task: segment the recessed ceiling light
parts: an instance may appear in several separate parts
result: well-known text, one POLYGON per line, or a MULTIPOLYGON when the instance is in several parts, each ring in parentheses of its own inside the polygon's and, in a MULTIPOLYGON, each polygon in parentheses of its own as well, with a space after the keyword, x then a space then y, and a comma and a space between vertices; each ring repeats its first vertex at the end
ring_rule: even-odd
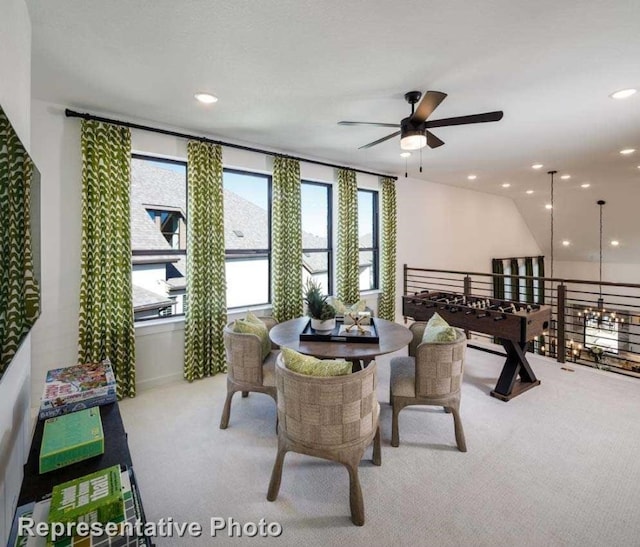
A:
POLYGON ((532 189, 528 190, 527 189, 526 194, 530 194, 529 195, 534 193, 534 190, 530 190, 532 189))
POLYGON ((545 208, 549 210, 552 209, 552 205, 551 204, 547 204, 546 203, 545 208))
POLYGON ((570 241, 568 240, 563 240, 562 243, 563 246, 568 246, 570 245, 570 241))
POLYGON ((611 94, 610 97, 614 99, 622 99, 627 98, 633 95, 637 92, 637 89, 631 88, 627 89, 625 89, 617 91, 611 94))
POLYGON ((467 176, 468 180, 474 180, 478 177, 476 175, 472 174, 467 176))
POLYGON ((509 183, 503 183, 502 186, 504 188, 508 188, 512 185, 509 183))
POLYGON ((590 183, 583 183, 582 185, 581 183, 581 188, 588 188, 590 187, 590 183))
POLYGON ((404 152, 400 153, 400 156, 404 158, 410 157, 411 155, 411 153, 409 152, 404 152))
POLYGON ((218 98, 211 94, 207 93, 196 93, 194 96, 198 101, 204 104, 212 104, 217 102, 218 98))
POLYGON ((541 169, 543 166, 543 164, 537 163, 530 166, 534 169, 541 169))
POLYGON ((611 243, 612 246, 619 246, 619 241, 617 240, 612 240, 611 243))
POLYGON ((628 155, 634 153, 635 151, 636 150, 632 148, 628 148, 626 149, 620 150, 620 154, 624 155, 628 155))
POLYGON ((560 176, 561 179, 566 180, 571 178, 571 175, 567 174, 560 176))

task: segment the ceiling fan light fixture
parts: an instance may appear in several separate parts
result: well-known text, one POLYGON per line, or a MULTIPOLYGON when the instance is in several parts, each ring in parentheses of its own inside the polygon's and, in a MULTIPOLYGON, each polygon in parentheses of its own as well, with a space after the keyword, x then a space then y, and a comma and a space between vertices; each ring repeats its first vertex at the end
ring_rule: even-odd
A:
POLYGON ((426 146, 427 142, 426 135, 422 132, 418 130, 407 130, 403 135, 401 139, 401 150, 417 150, 422 148, 426 146))

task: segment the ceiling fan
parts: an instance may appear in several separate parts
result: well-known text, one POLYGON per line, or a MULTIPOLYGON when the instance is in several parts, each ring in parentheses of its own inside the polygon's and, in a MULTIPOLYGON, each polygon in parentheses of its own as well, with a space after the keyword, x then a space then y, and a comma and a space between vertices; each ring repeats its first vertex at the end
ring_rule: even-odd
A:
POLYGON ((371 125, 375 126, 400 128, 401 129, 382 138, 359 147, 359 149, 367 149, 399 135, 401 136, 401 149, 406 150, 415 150, 420 149, 427 145, 431 148, 437 148, 445 143, 428 129, 438 127, 499 121, 503 116, 503 112, 499 111, 427 121, 427 119, 446 97, 446 93, 435 91, 427 91, 423 97, 420 91, 410 91, 405 94, 405 99, 411 106, 411 115, 401 120, 400 124, 370 122, 338 121, 339 125, 353 126, 358 125, 371 125), (420 101, 417 108, 414 106, 420 101))

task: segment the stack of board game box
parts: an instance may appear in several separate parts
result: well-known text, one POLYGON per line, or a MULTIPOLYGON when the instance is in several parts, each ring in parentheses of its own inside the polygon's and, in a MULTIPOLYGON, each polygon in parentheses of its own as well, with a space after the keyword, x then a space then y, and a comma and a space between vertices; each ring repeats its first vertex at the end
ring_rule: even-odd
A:
MULTIPOLYGON (((45 522, 59 522, 60 514, 60 506, 56 507, 55 490, 52 496, 37 502, 33 502, 17 508, 8 546, 13 547, 21 546, 32 547, 106 547, 138 547, 150 545, 149 538, 131 533, 125 527, 122 532, 115 535, 105 535, 83 537, 79 536, 66 536, 58 538, 53 541, 49 538, 25 536, 18 537, 18 521, 20 517, 33 519, 34 523, 45 522)), ((119 499, 122 509, 113 510, 113 508, 108 511, 114 519, 108 522, 123 523, 131 523, 130 529, 135 532, 135 523, 145 519, 132 469, 119 470, 119 465, 99 472, 118 473, 119 499)), ((92 518, 97 518, 97 513, 91 514, 85 513, 84 519, 88 521, 92 518)), ((86 481, 91 475, 70 482, 86 481)), ((79 491, 77 483, 74 495, 79 491)), ((64 484, 55 489, 65 488, 64 484)))
POLYGON ((42 398, 39 415, 39 419, 45 419, 105 404, 116 402, 116 380, 110 362, 106 360, 99 363, 87 363, 48 371, 42 398))

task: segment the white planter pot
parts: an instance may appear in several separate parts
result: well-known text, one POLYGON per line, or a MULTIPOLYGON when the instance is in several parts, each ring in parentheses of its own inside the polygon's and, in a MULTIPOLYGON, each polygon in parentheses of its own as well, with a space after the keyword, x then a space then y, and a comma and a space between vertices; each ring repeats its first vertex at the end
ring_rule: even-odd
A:
POLYGON ((317 331, 332 331, 335 327, 335 318, 330 319, 322 321, 317 319, 311 318, 311 328, 317 331))

